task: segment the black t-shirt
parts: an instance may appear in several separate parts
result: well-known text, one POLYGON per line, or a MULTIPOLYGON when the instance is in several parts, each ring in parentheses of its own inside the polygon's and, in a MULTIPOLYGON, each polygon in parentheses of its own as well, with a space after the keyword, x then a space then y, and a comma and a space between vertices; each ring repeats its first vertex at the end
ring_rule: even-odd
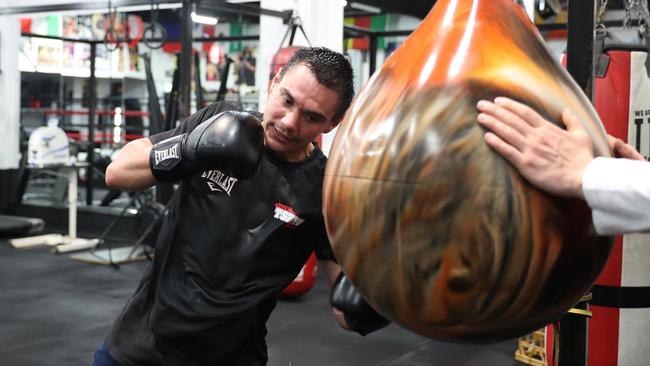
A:
MULTIPOLYGON (((218 170, 205 171, 185 179, 174 194, 169 211, 157 240, 154 261, 148 268, 135 293, 115 323, 107 339, 109 351, 118 361, 126 365, 186 365, 211 363, 235 349, 252 336, 266 333, 265 324, 276 302, 276 295, 293 280, 312 251, 321 259, 334 259, 326 236, 322 211, 322 185, 326 158, 317 147, 306 161, 295 163, 283 161, 267 148, 255 175, 247 180, 239 180, 218 170)), ((190 131, 202 121, 222 111, 236 109, 228 103, 215 103, 185 120, 177 128, 149 137, 153 143, 190 131)))

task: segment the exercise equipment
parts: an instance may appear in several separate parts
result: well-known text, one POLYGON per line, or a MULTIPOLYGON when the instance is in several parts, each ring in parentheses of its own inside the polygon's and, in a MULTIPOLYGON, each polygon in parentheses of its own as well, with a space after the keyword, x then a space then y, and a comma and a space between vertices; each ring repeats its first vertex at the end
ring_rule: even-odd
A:
POLYGON ((224 57, 224 65, 221 71, 220 76, 220 85, 219 89, 217 93, 216 102, 220 101, 224 101, 228 90, 227 87, 227 83, 230 71, 230 67, 231 67, 234 61, 230 56, 226 55, 224 57))
POLYGON ((198 110, 202 109, 206 107, 203 94, 203 88, 201 84, 200 53, 195 53, 193 58, 194 62, 194 81, 195 85, 194 85, 196 101, 196 109, 198 110))
POLYGON ((105 24, 104 43, 109 51, 113 51, 120 47, 120 43, 125 43, 130 48, 135 48, 143 37, 145 29, 141 16, 136 15, 122 14, 118 14, 117 8, 111 6, 111 1, 109 0, 108 3, 108 13, 106 17, 105 24))
MULTIPOLYGON (((650 350, 637 344, 641 340, 645 340, 647 330, 650 325, 650 272, 646 265, 650 252, 650 236, 646 234, 616 236, 610 257, 592 289, 589 310, 591 314, 589 321, 586 352, 586 360, 590 366, 624 366, 644 364, 650 355, 650 350)), ((594 47, 596 57, 594 89, 594 104, 609 134, 629 143, 647 157, 650 153, 650 138, 648 133, 650 109, 650 61, 648 57, 648 22, 650 18, 646 4, 636 3, 637 11, 634 15, 632 2, 624 0, 625 13, 622 27, 606 27, 604 23, 608 1, 600 0, 594 47), (633 20, 637 21, 639 27, 632 27, 633 20)), ((546 330, 546 351, 548 355, 562 353, 562 347, 556 347, 555 335, 550 326, 546 330)), ((547 365, 561 366, 550 356, 547 365)))
POLYGON ((68 231, 67 235, 59 234, 49 234, 13 239, 9 240, 10 244, 16 248, 26 248, 43 245, 52 246, 55 253, 61 253, 85 249, 92 247, 97 243, 97 239, 88 239, 77 237, 77 206, 78 198, 77 169, 87 167, 86 163, 73 163, 75 164, 45 167, 40 167, 50 170, 53 174, 65 176, 68 182, 67 197, 68 195, 68 231))
POLYGON ((144 29, 143 34, 143 42, 148 48, 153 49, 159 49, 165 44, 167 36, 167 32, 165 28, 158 22, 159 8, 160 5, 158 0, 151 0, 150 13, 149 25, 144 29))
POLYGON ((61 165, 68 165, 74 162, 71 158, 70 153, 70 146, 68 137, 64 131, 54 125, 37 127, 31 134, 28 143, 28 165, 41 168, 46 166, 61 165))
POLYGON ((149 191, 139 191, 132 196, 130 201, 106 228, 90 251, 88 252, 71 255, 71 259, 86 263, 95 264, 108 265, 118 269, 120 264, 145 260, 151 260, 156 237, 167 211, 167 207, 155 201, 152 194, 148 194, 149 191), (138 207, 137 220, 138 231, 141 235, 132 246, 126 246, 117 248, 113 248, 112 242, 107 242, 106 239, 109 233, 116 227, 118 223, 136 203, 138 207), (106 245, 107 249, 100 249, 101 245, 106 245))
POLYGON ((296 32, 299 29, 302 33, 309 46, 311 47, 311 43, 307 35, 302 26, 302 22, 300 18, 295 16, 290 19, 285 33, 280 43, 278 50, 272 58, 269 76, 269 85, 279 70, 286 65, 289 60, 298 49, 303 48, 300 46, 294 46, 293 44, 296 32), (288 37, 289 41, 287 46, 283 46, 288 37))
POLYGON ((314 286, 317 274, 317 260, 315 255, 313 252, 304 265, 295 279, 286 287, 281 292, 281 296, 285 298, 297 298, 307 293, 314 286))
POLYGON ((0 236, 4 237, 11 236, 15 236, 30 235, 42 231, 44 227, 44 222, 42 219, 36 218, 16 216, 6 215, 0 215, 0 236))
POLYGON ((371 78, 352 106, 335 139, 325 173, 323 207, 328 235, 339 263, 366 300, 385 317, 419 334, 444 340, 486 342, 508 339, 527 334, 559 318, 586 293, 605 263, 611 247, 610 238, 595 236, 589 208, 584 201, 550 196, 529 184, 498 154, 484 144, 484 130, 477 123, 476 101, 504 95, 526 103, 559 125, 564 107, 573 110, 593 141, 595 155, 611 156, 602 125, 587 98, 550 52, 522 7, 509 0, 439 0, 417 29, 371 78))
MULTIPOLYGON (((0 236, 5 237, 33 235, 43 230, 45 225, 44 221, 39 218, 26 217, 10 215, 0 215, 0 236)), ((7 202, 8 206, 19 203, 22 199, 27 184, 28 174, 28 169, 26 169, 28 158, 28 147, 27 138, 21 126, 20 135, 20 148, 21 158, 19 163, 19 167, 16 172, 16 187, 10 187, 9 197, 12 198, 7 202)))
MULTIPOLYGON (((647 345, 647 333, 650 328, 650 268, 647 263, 650 258, 650 234, 630 234, 616 237, 612 254, 592 290, 593 296, 590 306, 593 316, 589 321, 588 346, 588 365, 593 366, 627 366, 647 364, 650 357, 650 349, 647 345)), ((601 23, 597 28, 597 35, 595 44, 597 59, 594 93, 594 104, 609 134, 626 141, 647 157, 650 153, 650 70, 648 54, 649 34, 644 24, 648 25, 647 3, 640 7, 641 27, 605 28, 601 23)), ((627 15, 632 13, 630 2, 626 2, 627 15)))
POLYGON ((68 234, 49 234, 13 239, 9 241, 12 246, 18 248, 24 248, 43 245, 53 246, 55 252, 59 253, 90 248, 97 243, 97 239, 86 239, 77 237, 77 210, 78 194, 77 169, 87 167, 86 163, 78 163, 70 155, 70 148, 68 138, 64 131, 57 127, 53 121, 46 127, 40 127, 34 130, 30 136, 28 144, 28 166, 33 169, 45 169, 50 171, 54 174, 64 176, 68 182, 67 194, 68 198, 68 234))

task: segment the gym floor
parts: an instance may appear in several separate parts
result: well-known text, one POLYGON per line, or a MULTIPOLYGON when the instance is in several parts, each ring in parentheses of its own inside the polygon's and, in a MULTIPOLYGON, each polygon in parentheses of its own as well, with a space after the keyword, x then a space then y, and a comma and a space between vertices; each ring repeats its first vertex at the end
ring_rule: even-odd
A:
MULTIPOLYGON (((95 347, 103 338, 134 289, 147 262, 125 263, 117 270, 109 266, 83 263, 70 259, 68 254, 55 255, 47 248, 13 249, 5 239, 0 241, 0 364, 10 366, 33 366, 90 365, 95 347)), ((465 345, 434 341, 417 335, 394 325, 365 337, 341 330, 332 317, 328 302, 328 291, 323 279, 319 278, 314 289, 299 300, 291 301, 280 301, 268 324, 269 365, 295 366, 344 365, 388 365, 483 366, 522 365, 514 360, 516 340, 485 346, 465 345)))

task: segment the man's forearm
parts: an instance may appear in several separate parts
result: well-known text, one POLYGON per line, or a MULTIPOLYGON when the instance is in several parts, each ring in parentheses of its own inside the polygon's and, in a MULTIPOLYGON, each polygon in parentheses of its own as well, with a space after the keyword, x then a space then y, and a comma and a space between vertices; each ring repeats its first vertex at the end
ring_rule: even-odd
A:
POLYGON ((319 267, 323 272, 327 280, 328 286, 330 289, 334 283, 339 275, 341 271, 340 265, 333 261, 329 260, 320 260, 319 263, 319 267))
POLYGON ((148 138, 143 138, 131 142, 125 146, 118 154, 114 161, 107 167, 105 180, 108 187, 125 191, 137 191, 145 189, 154 185, 156 181, 151 172, 149 161, 149 154, 152 147, 152 144, 148 138))
POLYGON ((637 161, 625 159, 604 158, 600 157, 591 162, 585 171, 583 178, 583 190, 586 201, 592 209, 593 220, 596 231, 600 234, 607 235, 637 232, 650 232, 650 212, 647 208, 650 203, 650 188, 647 183, 650 179, 650 163, 643 161, 637 161))

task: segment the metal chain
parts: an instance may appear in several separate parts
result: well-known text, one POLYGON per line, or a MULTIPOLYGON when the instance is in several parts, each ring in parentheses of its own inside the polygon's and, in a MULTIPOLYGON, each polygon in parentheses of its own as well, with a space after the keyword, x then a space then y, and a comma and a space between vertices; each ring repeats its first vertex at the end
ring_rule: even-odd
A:
POLYGON ((111 0, 108 0, 108 15, 106 20, 108 21, 108 27, 105 32, 104 38, 104 42, 107 49, 111 52, 119 48, 119 44, 118 40, 119 36, 116 31, 115 26, 115 21, 117 21, 117 8, 112 8, 111 0))
POLYGON ((608 1, 609 0, 600 0, 599 3, 599 11, 597 17, 597 25, 601 25, 603 24, 604 16, 605 14, 608 1))
POLYGON ((636 0, 624 0, 625 16, 623 22, 623 27, 628 27, 631 25, 632 15, 631 10, 634 5, 633 2, 636 0))
POLYGON ((648 9, 648 4, 647 0, 624 0, 625 12, 625 17, 623 23, 623 27, 631 27, 632 23, 632 12, 636 9, 637 13, 638 21, 641 34, 645 35, 650 33, 650 13, 648 9))
POLYGON ((595 28, 596 33, 604 35, 607 34, 607 30, 605 25, 604 22, 604 16, 606 11, 608 0, 599 0, 599 10, 597 16, 595 28))
POLYGON ((640 0, 639 9, 639 22, 640 30, 641 34, 646 35, 650 34, 650 13, 649 13, 647 0, 640 0))

